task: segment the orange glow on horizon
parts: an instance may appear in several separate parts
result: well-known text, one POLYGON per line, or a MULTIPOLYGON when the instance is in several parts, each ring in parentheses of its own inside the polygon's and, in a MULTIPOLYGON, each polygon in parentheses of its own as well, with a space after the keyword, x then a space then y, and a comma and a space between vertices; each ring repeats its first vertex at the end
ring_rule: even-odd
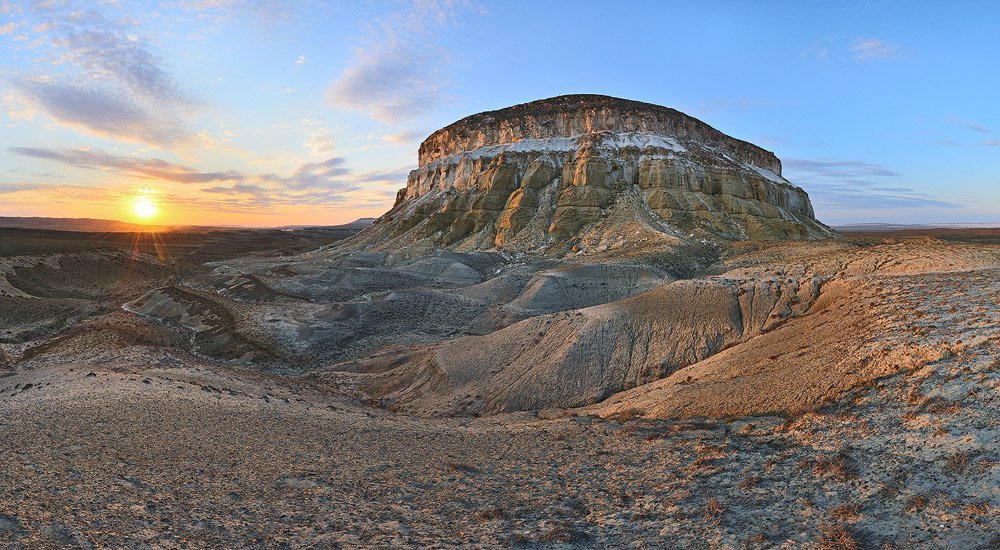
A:
POLYGON ((160 232, 164 227, 203 226, 224 226, 262 228, 298 225, 336 225, 348 223, 360 218, 374 218, 382 215, 392 207, 392 200, 388 198, 381 204, 371 200, 366 191, 355 192, 351 197, 367 203, 362 205, 344 204, 329 204, 231 205, 219 200, 217 196, 194 189, 185 189, 182 196, 176 190, 109 183, 106 189, 64 186, 41 189, 28 189, 0 195, 0 216, 67 218, 89 218, 103 220, 118 220, 123 222, 157 227, 160 232))
POLYGON ((150 221, 157 216, 159 212, 159 208, 155 200, 147 195, 136 195, 130 199, 131 213, 137 218, 142 221, 150 221))

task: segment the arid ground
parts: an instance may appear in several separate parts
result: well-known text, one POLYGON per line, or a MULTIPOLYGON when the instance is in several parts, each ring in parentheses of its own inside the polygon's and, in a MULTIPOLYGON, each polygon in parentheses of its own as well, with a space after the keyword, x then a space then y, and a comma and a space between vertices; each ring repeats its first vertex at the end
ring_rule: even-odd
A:
POLYGON ((625 257, 535 258, 484 252, 436 252, 417 258, 340 251, 338 231, 216 231, 151 234, 99 234, 0 229, 0 546, 7 548, 342 548, 368 547, 679 548, 999 548, 1000 525, 1000 231, 976 229, 856 233, 832 240, 688 245, 668 253, 637 250, 625 257))

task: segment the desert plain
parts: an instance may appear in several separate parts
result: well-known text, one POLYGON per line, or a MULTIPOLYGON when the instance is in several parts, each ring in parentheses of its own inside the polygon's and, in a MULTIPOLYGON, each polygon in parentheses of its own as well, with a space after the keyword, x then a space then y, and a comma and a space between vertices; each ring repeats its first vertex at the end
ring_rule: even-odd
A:
POLYGON ((636 251, 629 257, 523 261, 505 253, 445 252, 389 263, 384 255, 337 252, 342 233, 321 230, 183 232, 141 235, 6 229, 0 242, 0 540, 9 548, 399 547, 650 548, 996 548, 1000 502, 998 273, 1000 269, 1000 231, 979 229, 861 232, 822 241, 746 241, 672 249, 668 258, 636 251), (623 355, 646 354, 665 329, 676 343, 657 372, 640 372, 623 355), (465 356, 486 350, 496 355, 492 373, 465 356), (619 369, 588 370, 588 361, 619 369))

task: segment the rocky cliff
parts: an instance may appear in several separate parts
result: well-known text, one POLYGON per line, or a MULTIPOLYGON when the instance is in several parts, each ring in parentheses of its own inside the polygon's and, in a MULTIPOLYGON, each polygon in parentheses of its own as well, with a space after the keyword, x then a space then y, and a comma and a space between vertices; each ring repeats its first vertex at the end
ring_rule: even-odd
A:
POLYGON ((406 189, 400 191, 394 208, 376 223, 382 241, 391 240, 394 247, 418 244, 464 250, 489 249, 566 251, 597 247, 604 249, 627 246, 629 240, 666 241, 696 237, 732 239, 806 239, 831 237, 831 231, 816 220, 806 192, 781 176, 781 163, 773 153, 747 142, 732 138, 696 119, 667 107, 597 95, 566 95, 470 116, 433 133, 420 146, 418 168, 410 173, 406 189))

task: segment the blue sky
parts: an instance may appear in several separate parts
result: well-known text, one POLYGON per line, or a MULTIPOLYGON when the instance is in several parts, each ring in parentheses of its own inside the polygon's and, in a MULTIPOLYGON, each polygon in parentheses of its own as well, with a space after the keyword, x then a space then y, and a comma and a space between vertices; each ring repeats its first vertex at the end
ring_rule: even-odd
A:
POLYGON ((0 2, 0 215, 48 215, 128 219, 137 196, 160 204, 160 223, 266 225, 344 222, 385 212, 415 163, 418 142, 432 131, 468 114, 565 93, 601 93, 671 106, 699 118, 729 134, 772 150, 784 161, 786 177, 808 190, 820 219, 832 224, 859 222, 942 223, 1000 223, 1000 193, 994 191, 1000 154, 1000 107, 996 105, 999 6, 986 2, 949 3, 865 2, 836 5, 783 2, 281 2, 265 0, 180 0, 165 2, 0 2))

